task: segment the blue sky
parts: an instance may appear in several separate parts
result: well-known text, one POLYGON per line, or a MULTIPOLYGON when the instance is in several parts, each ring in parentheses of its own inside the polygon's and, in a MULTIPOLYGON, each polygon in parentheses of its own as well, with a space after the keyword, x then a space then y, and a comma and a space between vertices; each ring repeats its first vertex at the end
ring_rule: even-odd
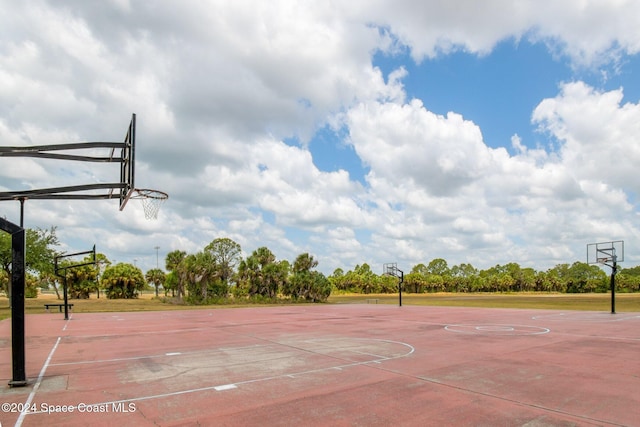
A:
MULTIPOLYGON (((265 245, 279 258, 293 261, 298 254, 310 252, 326 274, 367 262, 377 272, 385 262, 396 262, 405 269, 443 257, 450 265, 469 263, 481 269, 511 262, 544 270, 558 264, 584 260, 585 245, 594 241, 625 239, 629 266, 640 261, 634 250, 640 243, 637 166, 640 161, 640 4, 595 1, 443 2, 414 0, 300 3, 290 0, 227 3, 215 0, 187 4, 178 10, 166 3, 105 1, 97 8, 84 3, 48 2, 19 3, 0 0, 4 13, 0 20, 0 137, 6 146, 122 139, 132 112, 138 116, 137 186, 166 191, 170 196, 157 221, 145 221, 138 203, 119 213, 115 201, 31 201, 27 207, 27 227, 57 227, 63 250, 82 251, 94 244, 112 260, 135 262, 144 269, 155 267, 157 245, 161 258, 172 249, 198 252, 216 237, 228 237, 238 242, 246 255, 265 245)), ((100 167, 22 159, 0 160, 0 191, 114 181, 113 171, 100 167)), ((5 202, 0 214, 16 220, 17 206, 5 202)))
MULTIPOLYGON (((379 53, 372 58, 373 65, 380 68, 385 76, 400 67, 406 68, 408 74, 402 81, 408 97, 421 99, 428 109, 437 114, 444 115, 451 111, 461 114, 481 127, 485 143, 491 147, 504 147, 512 152, 511 139, 514 134, 520 136, 524 145, 532 148, 555 144, 545 135, 541 134, 531 120, 532 111, 542 99, 555 96, 561 83, 578 80, 605 91, 624 88, 624 102, 637 102, 640 98, 639 59, 637 55, 625 57, 622 64, 608 64, 594 68, 572 66, 570 58, 554 54, 541 42, 535 43, 511 40, 501 41, 489 54, 481 55, 460 51, 415 63, 407 50, 401 53, 379 53)), ((318 131, 310 143, 315 165, 323 170, 330 171, 342 168, 348 170, 353 177, 363 182, 366 168, 350 147, 344 144, 345 132, 343 128, 336 132, 329 128, 323 128, 318 131)), ((289 141, 295 145, 299 140, 289 141)))
POLYGON ((421 99, 430 110, 438 114, 445 114, 450 111, 458 112, 482 128, 485 143, 492 147, 502 146, 510 148, 512 134, 521 135, 524 144, 533 147, 537 144, 547 144, 548 140, 540 136, 531 122, 532 111, 542 99, 555 96, 561 83, 579 80, 606 91, 623 87, 626 101, 637 102, 640 98, 638 69, 640 62, 637 55, 626 57, 618 70, 614 69, 617 64, 608 64, 601 68, 573 67, 569 58, 555 55, 542 43, 531 43, 524 41, 505 40, 501 42, 487 55, 470 54, 462 51, 423 61, 417 64, 407 55, 377 55, 373 62, 387 74, 398 66, 405 66, 409 75, 403 80, 408 96, 421 99))
POLYGON ((509 147, 512 135, 518 133, 527 145, 535 141, 530 118, 533 110, 542 98, 554 96, 557 92, 559 82, 571 79, 571 71, 563 60, 553 60, 546 47, 540 44, 534 45, 524 42, 505 41, 498 44, 490 54, 482 56, 459 52, 432 60, 426 60, 419 64, 407 62, 409 74, 406 83, 407 93, 423 100, 430 110, 438 114, 445 114, 450 111, 458 112, 481 127, 486 144, 493 147, 502 146, 509 147))

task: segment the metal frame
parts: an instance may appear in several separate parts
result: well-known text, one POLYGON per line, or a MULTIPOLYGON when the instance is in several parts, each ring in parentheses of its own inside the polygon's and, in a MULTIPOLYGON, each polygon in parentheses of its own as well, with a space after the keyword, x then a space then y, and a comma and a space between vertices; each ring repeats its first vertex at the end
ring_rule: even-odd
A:
POLYGON ((120 182, 112 183, 97 183, 91 184, 4 192, 0 192, 0 200, 53 199, 104 199, 119 198, 122 210, 126 199, 134 188, 136 115, 133 114, 127 131, 124 142, 92 142, 29 146, 16 146, 0 147, 0 157, 26 157, 87 162, 114 163, 120 163, 120 182), (56 153, 60 151, 98 149, 100 148, 111 148, 111 154, 107 156, 93 156, 56 153), (77 193, 92 190, 108 190, 107 192, 95 194, 77 193), (116 149, 120 149, 120 154, 116 155, 116 149))

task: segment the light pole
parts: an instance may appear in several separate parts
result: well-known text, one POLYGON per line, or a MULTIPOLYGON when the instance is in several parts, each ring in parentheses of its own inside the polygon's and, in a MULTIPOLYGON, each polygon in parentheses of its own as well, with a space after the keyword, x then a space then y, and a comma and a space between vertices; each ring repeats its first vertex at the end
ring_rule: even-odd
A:
POLYGON ((155 248, 156 252, 156 268, 159 269, 159 264, 158 251, 160 247, 158 246, 153 247, 155 248))

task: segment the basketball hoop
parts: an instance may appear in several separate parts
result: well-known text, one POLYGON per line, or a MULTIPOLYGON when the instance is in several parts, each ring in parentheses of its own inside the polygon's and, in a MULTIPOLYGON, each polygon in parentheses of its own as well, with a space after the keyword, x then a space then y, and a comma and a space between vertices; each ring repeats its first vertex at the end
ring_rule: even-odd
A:
POLYGON ((398 279, 399 306, 402 306, 402 285, 404 281, 404 275, 403 271, 397 268, 397 263, 385 263, 383 266, 383 275, 388 276, 399 278, 398 279))
POLYGON ((624 260, 624 241, 620 240, 616 241, 593 243, 587 245, 587 264, 600 264, 611 268, 610 291, 611 289, 611 313, 615 315, 615 279, 618 269, 618 263, 623 262, 624 260))
POLYGON ((157 219, 159 210, 162 205, 168 198, 168 194, 159 190, 143 189, 134 189, 130 199, 141 199, 145 217, 148 220, 153 219, 153 220, 157 219))

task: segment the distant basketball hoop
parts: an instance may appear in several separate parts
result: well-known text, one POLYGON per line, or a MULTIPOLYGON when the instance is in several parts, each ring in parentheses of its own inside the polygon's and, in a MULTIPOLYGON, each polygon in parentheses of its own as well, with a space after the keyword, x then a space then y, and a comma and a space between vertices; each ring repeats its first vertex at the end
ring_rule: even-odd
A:
POLYGON ((611 313, 615 315, 615 276, 616 276, 619 263, 624 261, 624 241, 620 240, 616 241, 592 243, 587 245, 587 264, 597 264, 607 266, 611 268, 610 288, 611 294, 611 313))
POLYGON ((383 266, 383 276, 390 276, 398 278, 399 306, 402 306, 402 286, 404 279, 404 275, 403 271, 397 268, 397 263, 385 263, 383 266))
POLYGON ((168 194, 159 190, 145 189, 134 189, 130 194, 127 200, 121 205, 121 211, 125 206, 129 198, 130 199, 136 199, 142 202, 145 218, 148 220, 153 220, 157 219, 160 208, 168 198, 168 194))

